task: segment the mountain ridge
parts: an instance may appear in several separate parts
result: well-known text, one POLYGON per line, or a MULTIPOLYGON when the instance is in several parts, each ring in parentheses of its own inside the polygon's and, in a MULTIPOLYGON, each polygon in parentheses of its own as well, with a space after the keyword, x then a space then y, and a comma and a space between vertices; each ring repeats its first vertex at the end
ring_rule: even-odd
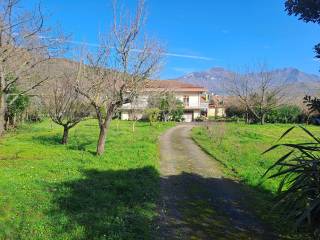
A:
MULTIPOLYGON (((281 68, 272 70, 270 72, 277 83, 284 82, 288 85, 288 91, 294 96, 301 96, 307 94, 314 94, 320 90, 320 75, 306 73, 296 68, 290 67, 281 68)), ((230 81, 236 72, 226 69, 222 67, 213 67, 205 71, 193 72, 171 80, 177 80, 205 87, 211 92, 220 95, 229 95, 224 87, 227 81, 230 81)))

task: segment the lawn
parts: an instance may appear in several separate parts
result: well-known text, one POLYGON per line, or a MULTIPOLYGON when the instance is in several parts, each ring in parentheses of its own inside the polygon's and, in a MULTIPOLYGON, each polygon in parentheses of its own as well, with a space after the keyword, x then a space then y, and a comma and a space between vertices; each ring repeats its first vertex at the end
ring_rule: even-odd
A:
MULTIPOLYGON (((293 125, 278 124, 254 125, 247 125, 243 123, 213 123, 213 125, 208 127, 197 127, 192 130, 192 137, 204 150, 218 160, 224 166, 224 170, 227 175, 238 178, 252 189, 255 196, 255 202, 250 203, 262 217, 274 222, 281 221, 278 217, 269 215, 273 200, 274 194, 277 190, 280 179, 274 179, 268 180, 262 177, 265 172, 279 157, 288 152, 288 149, 281 149, 264 154, 261 154, 270 147, 275 144, 283 142, 290 143, 298 143, 305 142, 311 139, 299 128, 295 129, 281 141, 277 142, 281 135, 293 125)), ((316 126, 305 126, 310 130, 316 134, 320 134, 320 128, 316 126)))
MULTIPOLYGON (((253 186, 261 186, 270 191, 275 192, 277 188, 279 180, 272 179, 267 181, 261 178, 265 172, 279 157, 288 152, 286 149, 282 149, 270 152, 266 154, 261 154, 266 150, 275 144, 282 143, 299 143, 311 140, 300 128, 295 129, 290 133, 285 138, 278 142, 279 139, 284 132, 293 125, 279 124, 253 125, 248 125, 241 123, 214 123, 210 128, 211 133, 204 127, 198 127, 193 129, 192 135, 194 140, 207 152, 222 163, 226 168, 226 173, 232 175, 233 173, 247 184, 253 186)), ((320 135, 320 128, 316 126, 307 126, 307 129, 320 135)))
POLYGON ((135 133, 131 129, 131 123, 121 121, 112 123, 106 146, 106 152, 101 158, 94 155, 98 131, 96 120, 88 120, 78 125, 70 134, 70 143, 66 146, 59 145, 62 129, 48 120, 41 123, 23 126, 15 132, 8 133, 0 142, 0 239, 152 239, 153 223, 156 216, 156 202, 159 194, 158 151, 158 136, 165 130, 173 125, 172 123, 160 123, 155 126, 151 126, 147 123, 137 123, 135 133))

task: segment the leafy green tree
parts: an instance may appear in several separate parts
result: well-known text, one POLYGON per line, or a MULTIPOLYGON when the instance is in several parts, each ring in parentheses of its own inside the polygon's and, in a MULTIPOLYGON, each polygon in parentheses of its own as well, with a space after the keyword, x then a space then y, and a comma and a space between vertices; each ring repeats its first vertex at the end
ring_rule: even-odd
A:
POLYGON ((24 112, 28 106, 30 102, 30 100, 29 96, 25 95, 19 95, 20 91, 19 90, 16 86, 12 86, 9 92, 8 91, 8 96, 6 100, 7 102, 7 107, 5 115, 5 128, 8 129, 10 125, 12 127, 16 126, 16 122, 17 118, 21 119, 24 112), (11 100, 16 99, 13 101, 11 100))
MULTIPOLYGON (((318 0, 287 0, 285 3, 285 8, 288 14, 291 15, 298 16, 300 21, 301 20, 302 20, 306 22, 311 22, 320 24, 320 1, 318 0)), ((320 43, 314 47, 316 53, 316 57, 320 59, 320 43)))
POLYGON ((182 102, 178 99, 176 97, 173 93, 169 92, 155 96, 152 96, 149 100, 149 107, 152 108, 158 108, 160 111, 160 120, 165 121, 174 121, 179 122, 183 120, 183 112, 184 106, 182 102))
POLYGON ((302 112, 300 108, 297 106, 284 105, 272 110, 271 111, 267 116, 267 122, 272 123, 297 123, 299 120, 299 116, 300 116, 302 112))
POLYGON ((243 107, 235 105, 231 105, 227 107, 225 111, 227 119, 228 118, 244 118, 244 117, 246 113, 245 109, 243 107))
POLYGON ((174 110, 173 108, 170 114, 170 119, 171 121, 180 122, 184 120, 183 116, 184 110, 184 105, 182 101, 181 103, 181 101, 177 99, 176 102, 174 110))

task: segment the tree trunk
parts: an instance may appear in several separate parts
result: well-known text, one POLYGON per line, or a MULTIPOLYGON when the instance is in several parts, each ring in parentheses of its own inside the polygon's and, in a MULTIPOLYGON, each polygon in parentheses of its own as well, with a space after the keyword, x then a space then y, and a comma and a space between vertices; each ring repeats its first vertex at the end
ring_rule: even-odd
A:
POLYGON ((2 91, 1 93, 1 88, 0 91, 0 134, 1 136, 4 132, 5 128, 5 121, 6 105, 5 95, 2 91))
POLYGON ((245 108, 245 123, 248 124, 249 124, 249 110, 247 106, 245 108))
POLYGON ((66 145, 68 142, 69 129, 68 126, 64 126, 64 130, 62 139, 61 144, 66 145))
MULTIPOLYGON (((112 111, 108 111, 108 113, 106 117, 103 122, 104 123, 99 123, 100 129, 99 137, 97 147, 96 153, 97 155, 101 155, 104 153, 105 147, 105 143, 107 135, 107 132, 108 130, 112 119, 113 113, 112 111)), ((99 122, 101 122, 100 120, 99 122)))
POLYGON ((261 125, 264 125, 265 124, 265 120, 266 114, 262 114, 261 119, 261 125))
POLYGON ((96 152, 97 155, 102 155, 104 153, 105 147, 105 142, 107 134, 107 129, 104 125, 104 123, 101 127, 100 125, 100 131, 98 141, 96 152))

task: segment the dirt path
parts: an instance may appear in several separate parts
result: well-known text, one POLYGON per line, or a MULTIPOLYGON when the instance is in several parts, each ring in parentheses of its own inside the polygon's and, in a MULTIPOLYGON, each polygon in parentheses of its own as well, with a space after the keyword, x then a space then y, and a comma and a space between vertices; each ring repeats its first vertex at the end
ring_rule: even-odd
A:
POLYGON ((244 192, 241 184, 233 180, 224 178, 218 163, 202 151, 193 141, 190 136, 190 131, 193 125, 180 125, 167 131, 160 139, 161 163, 161 202, 159 207, 160 215, 159 223, 160 227, 159 231, 160 239, 210 239, 214 240, 223 239, 277 239, 257 218, 244 207, 248 197, 244 192))

